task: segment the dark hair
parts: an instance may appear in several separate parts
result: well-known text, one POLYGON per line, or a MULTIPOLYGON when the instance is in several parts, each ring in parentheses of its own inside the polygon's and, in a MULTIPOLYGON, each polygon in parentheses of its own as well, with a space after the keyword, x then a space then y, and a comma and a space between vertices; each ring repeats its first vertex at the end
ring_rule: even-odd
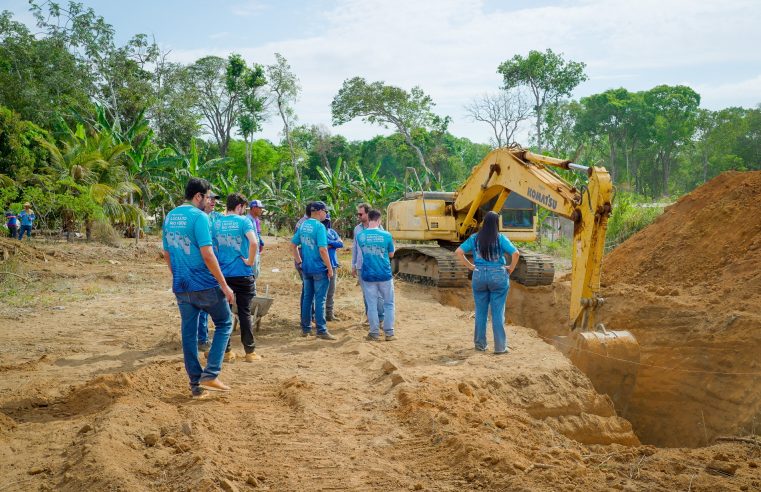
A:
POLYGON ((367 212, 369 221, 376 221, 380 219, 381 217, 381 212, 376 209, 372 209, 367 212))
POLYGON ((496 212, 490 211, 485 216, 481 228, 476 237, 476 246, 482 259, 489 261, 498 261, 500 256, 499 237, 499 216, 496 212))
POLYGON ((332 225, 331 223, 331 219, 326 219, 321 223, 327 228, 325 229, 330 229, 332 225))
POLYGON ((308 218, 311 214, 312 210, 312 204, 311 202, 307 204, 305 210, 305 214, 308 218))
POLYGON ((242 205, 247 205, 248 201, 245 196, 240 193, 234 193, 227 196, 226 202, 226 209, 229 211, 233 211, 237 206, 242 205))
POLYGON ((210 188, 210 184, 207 180, 200 178, 190 178, 185 188, 185 199, 189 201, 198 193, 206 194, 210 188))
POLYGON ((372 209, 371 205, 367 203, 360 203, 357 207, 357 208, 363 208, 365 213, 369 213, 372 209))

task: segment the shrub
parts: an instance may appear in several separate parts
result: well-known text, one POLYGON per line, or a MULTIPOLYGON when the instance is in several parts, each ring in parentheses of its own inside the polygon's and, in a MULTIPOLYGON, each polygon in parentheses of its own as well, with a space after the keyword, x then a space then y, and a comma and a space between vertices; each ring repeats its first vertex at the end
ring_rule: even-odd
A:
POLYGON ((121 243, 121 238, 119 233, 108 221, 98 220, 93 223, 92 230, 92 235, 95 240, 103 244, 114 247, 119 247, 121 243))

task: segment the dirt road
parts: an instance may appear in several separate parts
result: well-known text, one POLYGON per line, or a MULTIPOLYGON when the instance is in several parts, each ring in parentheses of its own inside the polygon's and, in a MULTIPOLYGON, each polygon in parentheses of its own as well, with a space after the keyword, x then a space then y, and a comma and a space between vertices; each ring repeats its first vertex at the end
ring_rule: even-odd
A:
POLYGON ((8 257, 2 265, 19 275, 2 275, 0 370, 0 490, 541 490, 751 490, 761 487, 761 447, 740 443, 727 443, 694 450, 662 449, 639 445, 628 421, 617 417, 608 399, 595 393, 587 379, 528 328, 509 327, 511 354, 502 357, 472 351, 472 313, 441 304, 441 295, 430 288, 397 283, 398 340, 391 342, 366 342, 360 293, 350 276, 340 276, 336 305, 344 320, 330 325, 337 342, 299 338, 297 316, 299 284, 293 272, 284 242, 269 238, 259 288, 268 285, 276 301, 257 338, 261 362, 224 364, 222 379, 234 387, 230 393, 199 401, 190 401, 179 345, 179 318, 165 265, 159 259, 157 242, 118 249, 95 245, 44 244, 20 248, 15 242, 0 242, 8 257))

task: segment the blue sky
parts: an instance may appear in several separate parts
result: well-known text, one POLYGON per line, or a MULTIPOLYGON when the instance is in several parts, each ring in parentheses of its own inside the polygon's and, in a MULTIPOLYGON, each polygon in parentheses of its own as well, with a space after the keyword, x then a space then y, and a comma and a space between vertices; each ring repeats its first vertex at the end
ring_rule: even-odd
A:
MULTIPOLYGON (((390 131, 357 121, 332 129, 329 105, 344 79, 358 75, 407 88, 418 85, 436 101, 436 112, 453 117, 452 133, 486 143, 490 133, 485 125, 469 121, 462 107, 474 97, 497 90, 501 81, 495 70, 500 62, 533 49, 551 48, 573 60, 586 62, 589 79, 574 91, 575 98, 617 87, 641 91, 660 84, 688 84, 701 94, 703 107, 715 109, 731 106, 753 107, 761 103, 761 2, 753 0, 576 0, 544 1, 448 0, 326 0, 304 1, 234 0, 224 1, 134 0, 130 1, 84 0, 114 26, 121 42, 138 33, 152 34, 173 60, 189 63, 202 56, 241 53, 249 62, 272 63, 276 51, 285 56, 300 79, 302 90, 296 109, 300 123, 326 125, 331 131, 357 140, 390 131)), ((0 9, 11 10, 18 19, 31 23, 26 0, 0 0, 0 9)), ((280 127, 274 115, 261 136, 277 140, 280 127)))

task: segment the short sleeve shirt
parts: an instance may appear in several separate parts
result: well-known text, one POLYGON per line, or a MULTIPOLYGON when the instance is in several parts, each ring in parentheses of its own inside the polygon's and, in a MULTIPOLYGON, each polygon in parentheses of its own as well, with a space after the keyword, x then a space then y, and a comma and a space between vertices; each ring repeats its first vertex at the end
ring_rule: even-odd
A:
POLYGON ((173 292, 179 293, 199 291, 216 287, 218 283, 206 266, 199 248, 212 245, 210 230, 209 216, 191 204, 184 204, 169 212, 164 222, 163 233, 163 249, 169 253, 173 277, 173 292))
POLYGON ((327 268, 324 264, 320 255, 319 248, 327 248, 327 233, 324 225, 314 218, 310 218, 301 225, 294 235, 291 242, 301 247, 302 267, 302 271, 307 274, 314 274, 327 272, 327 268))
POLYGON ((392 279, 392 273, 389 254, 395 250, 391 234, 385 231, 376 228, 363 230, 355 239, 356 245, 361 251, 361 276, 363 281, 372 282, 378 282, 387 281, 392 279))
POLYGON ((505 253, 511 255, 517 251, 517 249, 508 238, 501 234, 498 235, 499 247, 499 259, 496 261, 489 261, 482 258, 476 246, 477 233, 470 236, 460 247, 465 253, 472 253, 474 257, 474 264, 477 266, 495 266, 506 265, 505 253))
POLYGON ((17 215, 20 220, 22 226, 31 226, 33 223, 33 221, 36 217, 34 213, 28 213, 24 210, 23 210, 17 215))
POLYGON ((212 226, 212 235, 215 249, 223 276, 228 277, 239 277, 252 276, 254 272, 253 267, 247 265, 243 262, 249 258, 249 241, 245 234, 252 232, 256 233, 250 221, 244 217, 236 215, 220 215, 214 222, 212 226))

